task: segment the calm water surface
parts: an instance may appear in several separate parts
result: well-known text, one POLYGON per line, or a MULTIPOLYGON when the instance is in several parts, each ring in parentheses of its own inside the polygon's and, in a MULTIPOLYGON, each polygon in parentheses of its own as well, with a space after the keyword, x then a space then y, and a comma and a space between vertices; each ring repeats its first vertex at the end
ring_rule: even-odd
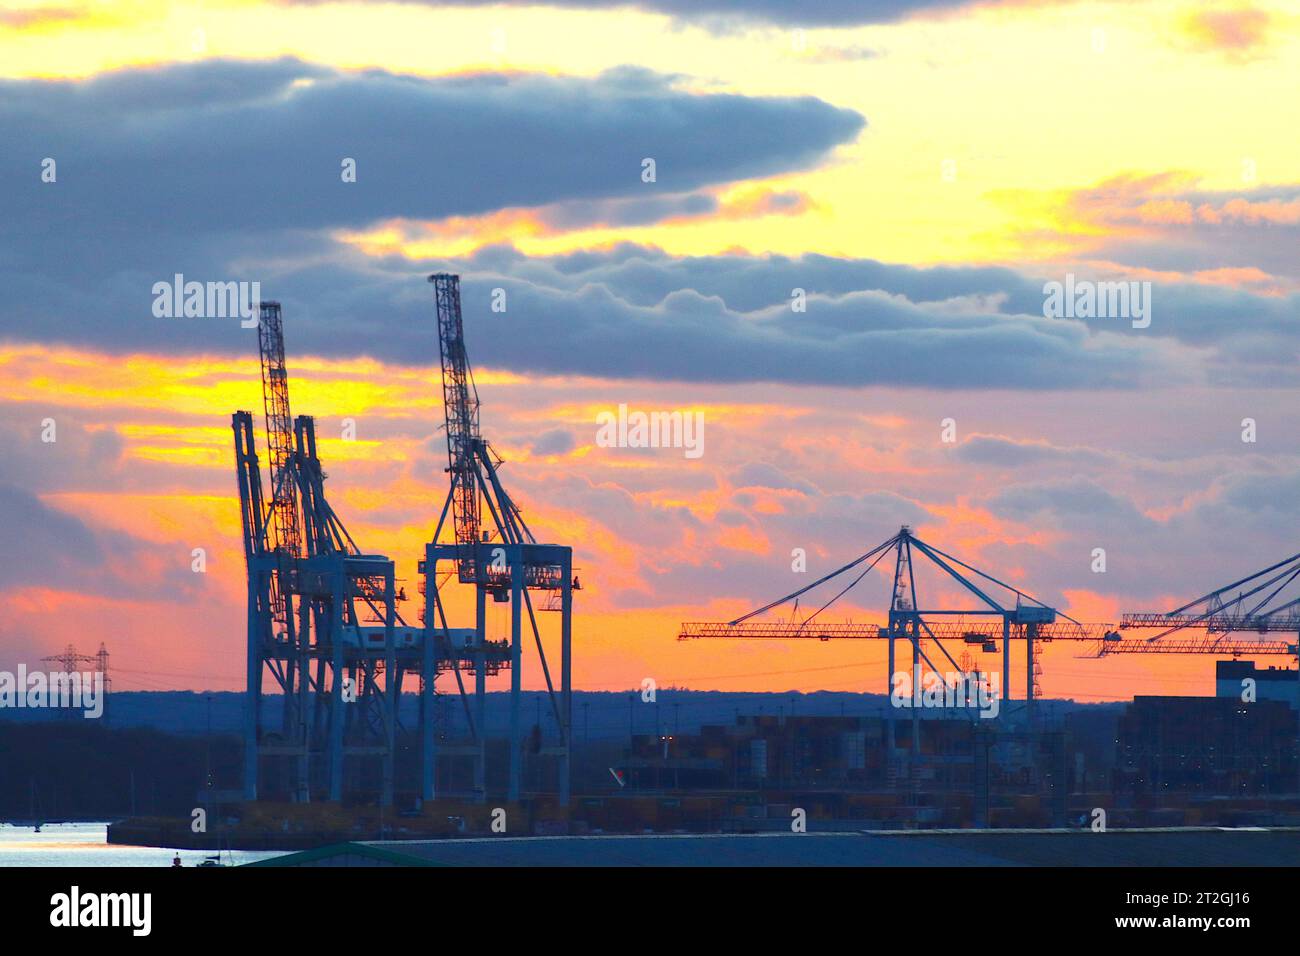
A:
MULTIPOLYGON (((179 853, 183 866, 195 866, 211 854, 207 851, 111 845, 107 844, 107 823, 80 823, 44 824, 38 834, 32 827, 0 824, 0 867, 75 867, 170 866, 174 857, 179 853)), ((281 851, 234 851, 222 851, 222 862, 246 863, 282 855, 281 851)))

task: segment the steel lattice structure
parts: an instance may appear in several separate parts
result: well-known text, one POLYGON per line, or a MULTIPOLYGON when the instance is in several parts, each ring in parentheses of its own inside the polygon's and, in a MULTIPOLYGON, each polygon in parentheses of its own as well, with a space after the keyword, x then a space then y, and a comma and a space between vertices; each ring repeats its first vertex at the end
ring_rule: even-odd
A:
POLYGON ((1189 653, 1225 656, 1296 656, 1297 641, 1231 638, 1233 634, 1300 634, 1300 555, 1295 554, 1166 612, 1136 612, 1123 614, 1120 628, 1126 630, 1158 630, 1158 634, 1142 639, 1133 638, 1098 646, 1098 656, 1114 654, 1189 653), (1186 635, 1187 631, 1204 632, 1195 636, 1186 635))
POLYGON ((107 711, 107 701, 112 688, 108 670, 109 653, 102 641, 96 654, 82 654, 71 644, 66 645, 64 650, 58 654, 41 657, 43 663, 59 663, 63 673, 68 674, 79 671, 81 664, 92 664, 94 669, 91 674, 96 673, 102 675, 104 697, 105 715, 107 711))
MULTIPOLYGON (((404 681, 411 675, 418 680, 420 719, 418 733, 428 741, 434 738, 435 680, 444 671, 492 672, 512 664, 504 642, 475 640, 474 632, 411 626, 398 613, 393 560, 362 552, 326 498, 324 473, 318 454, 314 418, 291 418, 280 306, 264 302, 259 315, 259 341, 272 489, 270 502, 265 499, 251 413, 242 410, 232 416, 244 548, 248 573, 244 796, 257 800, 262 765, 276 760, 288 765, 290 798, 342 800, 347 792, 366 797, 350 784, 344 766, 379 761, 379 802, 393 803, 401 724, 399 708, 404 681), (269 721, 262 687, 267 674, 283 698, 279 721, 269 721)), ((416 750, 425 761, 423 797, 433 797, 433 749, 423 743, 416 750)))
MULTIPOLYGON (((525 612, 560 738, 540 751, 559 758, 559 798, 567 805, 570 789, 572 592, 580 586, 573 574, 571 547, 538 543, 516 504, 505 489, 498 472, 503 462, 480 433, 478 397, 464 342, 459 275, 435 273, 428 280, 434 287, 442 369, 450 485, 436 528, 419 566, 425 603, 424 620, 431 633, 451 633, 438 579, 439 562, 450 561, 458 581, 475 586, 476 613, 471 648, 477 656, 485 646, 487 600, 510 606, 509 664, 511 671, 510 708, 510 748, 508 798, 515 801, 520 797, 523 737, 521 710, 521 671, 525 612), (543 645, 531 591, 547 591, 549 598, 540 609, 559 611, 560 685, 557 693, 543 645), (440 542, 450 513, 452 543, 440 542)), ((480 800, 485 792, 483 736, 486 667, 479 664, 474 692, 476 717, 467 714, 476 730, 475 791, 480 800)), ((427 753, 426 768, 433 766, 434 735, 426 730, 423 739, 427 753)), ((431 792, 432 780, 426 769, 425 789, 431 792)), ((465 688, 458 669, 454 671, 459 687, 465 688)))
MULTIPOLYGON (((888 674, 895 674, 896 641, 906 640, 912 647, 912 672, 915 676, 922 660, 934 671, 923 642, 931 640, 955 671, 962 672, 943 642, 956 640, 995 653, 1001 640, 1003 699, 1010 700, 1010 647, 1013 640, 1023 641, 1026 649, 1024 725, 1030 736, 1035 732, 1034 700, 1037 695, 1035 643, 1058 640, 1093 642, 1095 657, 1117 654, 1210 654, 1218 656, 1300 656, 1300 641, 1239 639, 1227 635, 1244 632, 1300 634, 1300 597, 1286 593, 1291 584, 1300 588, 1300 553, 1170 611, 1123 614, 1121 625, 1080 623, 1052 609, 1030 595, 918 539, 905 525, 896 536, 800 589, 729 622, 690 622, 682 624, 677 639, 888 640, 888 674), (889 554, 894 560, 892 595, 886 625, 821 620, 821 614, 861 582, 889 554), (913 557, 924 558, 975 599, 975 608, 923 608, 918 599, 913 557), (850 580, 814 611, 799 616, 799 598, 824 584, 844 577, 850 580), (763 621, 755 619, 793 601, 789 620, 763 621), (1161 632, 1145 640, 1124 637, 1123 630, 1157 629, 1161 632), (1199 637, 1169 637, 1190 629, 1205 632, 1199 637), (1014 597, 1014 605, 996 595, 997 588, 1014 597)), ((890 765, 896 760, 893 720, 887 722, 890 765)), ((996 729, 1000 739, 1009 739, 1003 720, 996 729)), ((913 743, 920 737, 914 725, 913 743)))
POLYGON ((1300 583, 1300 555, 1295 555, 1168 612, 1123 613, 1120 623, 1083 623, 1070 619, 1033 622, 1032 633, 1019 602, 1024 598, 1037 605, 1028 595, 923 542, 905 528, 897 536, 811 584, 731 622, 688 622, 680 625, 679 640, 706 638, 805 640, 891 640, 913 625, 922 639, 957 640, 994 652, 999 639, 1091 642, 1094 656, 1117 654, 1183 654, 1295 656, 1297 644, 1283 640, 1232 639, 1227 634, 1300 634, 1300 597, 1281 600, 1288 585, 1300 583), (753 618, 795 600, 806 593, 872 559, 868 571, 889 551, 897 552, 890 625, 819 620, 821 613, 863 579, 865 571, 814 613, 787 621, 758 621, 753 618), (911 564, 913 547, 987 605, 975 611, 945 609, 911 610, 915 582, 911 564), (1004 608, 971 582, 979 578, 1015 593, 1018 609, 1004 608), (1124 630, 1158 629, 1162 633, 1143 639, 1124 637, 1124 630), (1183 630, 1203 630, 1204 636, 1167 639, 1183 630), (960 618, 974 614, 1002 617, 1002 622, 960 618), (935 615, 958 615, 958 620, 940 621, 924 620, 935 615), (1229 593, 1242 588, 1235 598, 1229 593))
POLYGON ((458 550, 456 563, 459 579, 465 583, 478 582, 473 551, 480 540, 480 510, 477 460, 482 442, 480 431, 480 405, 465 349, 458 276, 439 274, 429 277, 434 287, 442 373, 444 410, 455 537, 458 550))
MULTIPOLYGON (((930 640, 955 672, 965 671, 949 652, 945 642, 977 643, 985 651, 996 652, 1001 642, 1003 701, 1011 700, 1010 642, 1023 642, 1027 652, 1023 716, 1027 726, 1033 726, 1037 667, 1035 644, 1042 641, 1063 640, 1097 642, 1112 635, 1109 625, 1080 623, 1039 601, 1031 595, 921 540, 905 525, 898 533, 869 551, 802 588, 727 623, 684 622, 679 631, 679 639, 711 638, 746 639, 884 640, 888 642, 888 678, 891 686, 896 665, 896 642, 903 641, 911 645, 913 674, 917 673, 921 662, 938 672, 923 643, 930 640), (842 623, 819 620, 822 614, 864 580, 871 571, 890 555, 893 560, 891 598, 886 625, 842 623), (923 607, 919 601, 914 562, 919 557, 973 599, 971 608, 923 607), (845 579, 849 581, 813 612, 798 617, 798 599, 823 585, 845 579), (757 617, 794 602, 789 621, 757 621, 757 617)), ((890 721, 890 750, 894 746, 890 721)))
POLYGON ((270 463, 272 496, 270 514, 273 546, 289 557, 299 557, 302 553, 292 458, 294 454, 294 431, 289 402, 287 369, 285 358, 280 303, 263 301, 260 305, 258 329, 267 440, 270 463))

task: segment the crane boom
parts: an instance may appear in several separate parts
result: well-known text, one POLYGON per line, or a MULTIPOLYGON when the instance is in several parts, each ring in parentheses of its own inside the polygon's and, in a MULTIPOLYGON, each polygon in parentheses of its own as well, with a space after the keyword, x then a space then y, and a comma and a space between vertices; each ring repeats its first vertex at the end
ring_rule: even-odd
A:
POLYGON ((1130 639, 1114 642, 1100 642, 1097 646, 1095 656, 1102 657, 1117 654, 1197 654, 1238 657, 1245 656, 1295 656, 1297 646, 1284 640, 1254 640, 1204 636, 1153 641, 1130 639))
MULTIPOLYGON (((886 639, 891 635, 888 627, 870 623, 824 622, 806 621, 802 622, 751 622, 739 623, 688 622, 682 624, 678 636, 679 640, 703 638, 761 639, 886 639)), ((969 644, 982 644, 1004 637, 1002 624, 986 622, 927 622, 924 637, 936 640, 957 640, 969 644)), ((1038 625, 1035 638, 1042 641, 1093 641, 1118 639, 1112 625, 1079 623, 1071 621, 1057 621, 1038 625)), ((1009 636, 1014 639, 1023 639, 1025 625, 1012 625, 1009 636)))
POLYGON ((258 326, 266 428, 272 480, 272 493, 270 530, 274 537, 270 548, 280 550, 289 557, 299 557, 303 553, 297 506, 296 481, 293 468, 294 434, 288 394, 288 384, 280 306, 279 302, 262 302, 258 326))
POLYGON ((444 407, 453 508, 454 531, 457 548, 457 566, 459 581, 476 582, 475 550, 480 538, 480 510, 477 459, 482 441, 480 430, 480 404, 474 385, 465 347, 458 275, 444 273, 430 276, 435 292, 442 373, 444 407))

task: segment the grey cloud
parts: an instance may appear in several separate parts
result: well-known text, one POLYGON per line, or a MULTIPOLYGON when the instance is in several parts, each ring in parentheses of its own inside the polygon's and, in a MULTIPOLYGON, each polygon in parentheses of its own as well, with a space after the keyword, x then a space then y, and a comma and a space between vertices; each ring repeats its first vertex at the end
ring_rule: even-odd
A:
POLYGON ((123 443, 117 432, 107 429, 89 430, 73 416, 56 407, 34 409, 29 405, 8 403, 0 406, 0 442, 6 450, 0 461, 0 482, 35 489, 44 494, 85 490, 84 475, 96 475, 101 488, 121 477, 121 455, 123 443), (53 420, 55 442, 42 441, 43 422, 47 417, 53 420))
POLYGON ((1063 480, 1013 485, 990 496, 985 503, 988 509, 997 516, 1025 522, 1046 515, 1055 523, 1075 525, 1081 522, 1090 527, 1105 523, 1127 522, 1134 528, 1150 522, 1128 499, 1112 493, 1092 479, 1078 477, 1063 480))
MULTIPOLYGON (((0 460, 0 524, 10 545, 0 557, 0 592, 25 587, 38 587, 131 600, 152 600, 164 595, 195 596, 203 590, 204 576, 191 572, 188 550, 165 556, 154 543, 127 532, 106 529, 70 510, 46 502, 49 496, 93 492, 100 494, 143 488, 155 494, 160 484, 177 477, 177 469, 152 465, 141 470, 125 467, 122 438, 113 429, 89 427, 74 414, 57 407, 35 409, 27 403, 0 404, 0 442, 7 452, 0 460), (55 442, 42 441, 42 418, 55 420, 55 442)), ((228 479, 219 483, 221 494, 229 488, 228 479)), ((183 480, 193 479, 193 472, 179 476, 183 480)))
POLYGON ((674 216, 704 216, 718 211, 719 203, 715 196, 697 193, 686 193, 661 196, 626 198, 599 201, 583 200, 563 203, 544 212, 543 220, 547 226, 557 230, 568 230, 596 225, 619 226, 634 226, 652 224, 674 216))
POLYGON ((1020 441, 992 435, 975 435, 960 443, 953 451, 954 455, 961 460, 969 463, 996 467, 1011 468, 1047 463, 1084 464, 1100 464, 1108 460, 1111 456, 1093 449, 1060 447, 1044 442, 1020 441))
MULTIPOLYGON (((615 10, 633 8, 698 23, 720 32, 751 24, 772 24, 795 27, 843 27, 896 22, 914 17, 942 15, 961 8, 974 5, 975 0, 821 0, 811 3, 796 3, 789 0, 403 0, 407 2, 440 7, 514 7, 543 5, 562 9, 615 10)), ((279 0, 285 4, 314 5, 327 0, 279 0)))
POLYGON ((11 485, 0 485, 0 511, 7 536, 14 546, 4 549, 0 559, 0 590, 25 585, 79 589, 81 575, 99 571, 105 556, 99 542, 87 527, 75 518, 47 506, 31 493, 11 485))
POLYGON ((388 217, 435 218, 583 198, 674 191, 809 167, 862 130, 863 117, 809 97, 749 97, 729 94, 693 95, 674 88, 672 78, 637 68, 618 68, 592 80, 531 75, 481 75, 428 79, 371 71, 351 75, 287 59, 268 63, 221 61, 120 71, 80 81, 11 80, 0 83, 0 175, 6 183, 8 229, 21 233, 40 223, 95 232, 114 225, 174 233, 355 227, 388 217), (48 156, 60 163, 57 184, 41 183, 39 163, 48 156), (641 183, 642 158, 656 159, 657 183, 641 183), (341 181, 341 161, 356 159, 356 183, 341 181))
POLYGON ((984 561, 990 567, 1030 569, 1028 585, 1040 598, 1062 605, 1071 589, 1123 596, 1126 610, 1160 609, 1164 600, 1190 599, 1296 552, 1289 518, 1300 505, 1300 472, 1254 461, 1255 470, 1233 474, 1197 488, 1184 506, 1158 518, 1149 517, 1127 496, 1090 477, 1019 484, 985 497, 980 503, 998 517, 1012 520, 1044 534, 1043 543, 994 544, 988 547, 984 561), (1106 550, 1106 573, 1092 571, 1093 548, 1106 550))
POLYGON ((616 214, 640 220, 701 210, 717 201, 692 189, 811 166, 862 129, 862 117, 814 99, 692 94, 675 89, 673 78, 628 67, 592 79, 485 75, 427 80, 373 71, 352 75, 291 60, 252 63, 224 61, 120 71, 83 81, 0 81, 0 179, 10 184, 0 201, 0 279, 9 297, 0 334, 12 339, 73 342, 118 351, 248 353, 253 337, 231 320, 158 321, 150 314, 153 284, 180 274, 195 281, 261 281, 263 297, 285 300, 295 343, 328 354, 369 354, 393 360, 428 361, 427 290, 405 262, 378 263, 334 240, 331 232, 392 217, 417 220, 480 213, 511 206, 593 205, 621 197, 616 214), (641 159, 649 155, 658 162, 658 184, 641 183, 641 159), (340 181, 342 157, 358 160, 357 183, 340 181), (47 156, 58 162, 56 183, 41 182, 41 161, 47 156))
POLYGON ((1272 474, 1247 473, 1232 475, 1222 480, 1217 494, 1197 508, 1197 521, 1223 530, 1236 529, 1248 540, 1256 540, 1256 534, 1275 538, 1281 529, 1289 529, 1295 513, 1300 509, 1300 472, 1280 471, 1272 474))
MULTIPOLYGON (((462 273, 474 361, 519 371, 684 381, 1025 389, 1129 389, 1145 382, 1243 378, 1275 354, 1268 342, 1290 332, 1292 301, 1239 294, 1232 302, 1243 323, 1224 328, 1224 290, 1161 286, 1151 334, 1042 318, 1041 282, 1001 268, 920 268, 814 255, 673 257, 636 246, 531 260, 510 248, 488 248, 457 262, 368 257, 333 239, 330 231, 391 215, 415 220, 533 203, 576 210, 616 200, 646 216, 680 213, 679 198, 657 207, 639 180, 639 157, 659 141, 660 186, 666 174, 687 189, 814 162, 861 129, 861 117, 814 100, 690 95, 646 70, 622 70, 590 80, 483 76, 430 81, 375 72, 348 75, 286 59, 272 63, 211 63, 114 73, 83 82, 0 82, 0 129, 16 146, 0 158, 0 174, 17 183, 0 223, 0 272, 9 300, 1 333, 12 339, 70 342, 109 350, 254 355, 254 335, 229 319, 154 319, 151 284, 182 272, 188 279, 259 279, 264 297, 284 301, 289 348, 302 353, 428 364, 436 358, 429 294, 421 273, 448 268, 462 273), (357 154, 357 184, 338 182, 337 156, 357 154), (508 316, 488 313, 489 292, 500 285, 510 290, 508 316), (61 156, 58 183, 39 183, 39 158, 61 156), (789 309, 793 288, 807 290, 808 312, 789 309), (214 154, 214 143, 261 144, 214 154), (1232 346, 1245 333, 1264 337, 1253 345, 1232 346), (1183 341, 1205 348, 1196 354, 1178 350, 1183 341)), ((1271 381, 1284 383, 1298 373, 1274 360, 1271 381)))
MULTIPOLYGON (((475 362, 523 372, 702 382, 771 382, 841 386, 877 384, 920 387, 1034 389, 1131 388, 1153 378, 1168 383, 1196 375, 1195 364, 1179 369, 1174 345, 1153 337, 1089 331, 1083 323, 998 311, 996 306, 954 308, 950 296, 921 301, 873 285, 908 286, 927 299, 926 276, 900 266, 901 280, 879 263, 864 263, 857 292, 822 293, 810 282, 807 312, 792 312, 788 285, 757 308, 758 296, 712 276, 730 265, 740 277, 761 275, 768 267, 788 281, 799 261, 770 263, 766 257, 721 256, 698 261, 700 279, 675 261, 646 258, 633 248, 623 253, 640 261, 630 279, 573 257, 559 264, 491 250, 466 261, 431 261, 418 268, 402 258, 375 259, 308 234, 253 236, 207 241, 176 241, 153 251, 154 272, 111 272, 92 288, 62 260, 29 261, 10 275, 12 295, 5 331, 10 338, 66 341, 116 351, 256 354, 255 335, 232 319, 158 319, 149 314, 151 282, 181 271, 189 278, 230 275, 229 262, 264 263, 262 295, 284 302, 287 342, 295 352, 347 357, 366 354, 390 362, 430 364, 438 355, 425 273, 447 269, 462 272, 466 318, 475 362), (490 312, 492 290, 501 286, 509 292, 509 313, 490 312), (670 289, 656 300, 648 288, 670 289)), ((813 256, 809 272, 825 267, 845 289, 852 282, 853 262, 822 263, 813 256)), ((967 278, 967 286, 986 284, 990 277, 940 272, 933 284, 942 288, 967 278)))
POLYGON ((47 504, 31 491, 0 482, 0 522, 11 545, 0 554, 0 592, 27 587, 39 587, 87 595, 100 595, 122 600, 149 600, 163 596, 182 597, 198 595, 203 576, 191 572, 189 553, 179 553, 169 565, 158 554, 157 546, 134 536, 97 529, 81 519, 47 504))
MULTIPOLYGON (((288 236, 279 241, 256 236, 200 247, 179 241, 159 251, 155 275, 111 274, 94 290, 77 287, 66 272, 49 279, 50 263, 33 263, 12 277, 15 296, 6 331, 13 338, 78 342, 105 349, 256 354, 255 336, 232 319, 156 319, 149 314, 149 283, 179 270, 189 277, 220 275, 222 258, 270 263, 261 294, 285 303, 286 336, 292 350, 330 356, 370 355, 389 362, 429 364, 437 355, 428 288, 421 274, 442 269, 460 270, 473 360, 522 372, 701 382, 772 382, 842 386, 877 384, 943 388, 1049 389, 1134 387, 1152 376, 1170 383, 1195 372, 1177 368, 1170 347, 1153 338, 1090 332, 1082 323, 968 307, 954 308, 950 298, 925 302, 872 287, 878 274, 888 286, 917 285, 916 296, 925 297, 925 277, 901 266, 902 281, 889 278, 890 268, 866 262, 857 291, 823 295, 811 284, 807 312, 792 312, 788 286, 756 309, 756 294, 733 290, 709 275, 730 265, 740 277, 761 275, 770 262, 764 257, 720 257, 699 261, 700 279, 675 262, 644 259, 633 249, 624 253, 642 260, 630 283, 598 266, 586 273, 579 258, 555 264, 493 250, 465 261, 432 261, 417 269, 401 258, 376 260, 310 236, 288 236), (509 312, 503 316, 489 310, 493 288, 508 289, 509 312), (670 289, 656 300, 646 289, 670 289), (647 278, 662 266, 669 275, 647 278)), ((834 263, 839 288, 851 285, 852 262, 834 263)), ((786 279, 799 270, 797 261, 771 264, 786 279)), ((942 287, 963 277, 940 274, 934 284, 942 287)), ((984 284, 989 278, 976 274, 967 284, 984 284)))
POLYGON ((1041 315, 1043 282, 1002 267, 918 267, 860 258, 839 258, 812 253, 796 257, 727 255, 674 257, 655 249, 625 243, 610 250, 585 251, 530 261, 510 248, 484 248, 472 258, 472 266, 516 275, 542 285, 575 290, 584 284, 606 284, 622 298, 637 305, 654 305, 678 289, 691 288, 707 296, 717 296, 735 310, 747 312, 789 301, 793 287, 831 297, 864 290, 878 290, 920 303, 935 303, 962 297, 1003 295, 1007 312, 1041 315))
MULTIPOLYGON (((1089 336, 1081 324, 1026 316, 952 313, 874 291, 810 300, 807 313, 794 313, 788 305, 774 305, 752 312, 737 312, 721 300, 686 287, 670 293, 654 307, 629 304, 603 285, 585 285, 572 293, 519 284, 511 287, 511 335, 489 339, 476 349, 479 361, 537 373, 571 373, 717 382, 767 381, 850 386, 877 384, 947 388, 1107 388, 1131 386, 1165 360, 1144 342, 1089 336)), ((498 280, 473 278, 464 283, 475 313, 498 280)))
POLYGON ((561 455, 573 450, 575 446, 575 440, 571 432, 565 429, 554 429, 541 433, 531 445, 531 452, 538 455, 561 455))
POLYGON ((793 477, 775 466, 760 462, 752 462, 745 465, 732 476, 732 482, 738 487, 754 487, 795 490, 809 495, 818 494, 816 487, 803 479, 793 477))

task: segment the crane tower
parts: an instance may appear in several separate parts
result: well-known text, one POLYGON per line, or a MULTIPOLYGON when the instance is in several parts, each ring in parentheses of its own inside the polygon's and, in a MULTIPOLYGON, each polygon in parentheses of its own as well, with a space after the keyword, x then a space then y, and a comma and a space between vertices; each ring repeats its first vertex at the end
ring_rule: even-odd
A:
MULTIPOLYGON (((475 769, 475 791, 481 796, 484 791, 483 727, 485 715, 485 668, 478 658, 490 644, 486 636, 488 600, 509 606, 510 732, 508 799, 520 798, 523 733, 521 710, 521 672, 525 614, 548 693, 559 739, 538 749, 559 759, 559 792, 561 804, 568 804, 570 785, 572 591, 579 586, 573 575, 572 548, 538 542, 499 477, 502 460, 480 433, 480 406, 465 346, 458 275, 437 273, 428 278, 434 288, 441 361, 450 486, 434 535, 420 564, 426 603, 426 627, 451 634, 438 580, 439 563, 450 561, 458 582, 475 586, 475 624, 465 646, 475 661, 478 751, 475 769), (537 610, 559 611, 560 678, 558 694, 544 650, 537 610), (546 591, 549 599, 536 608, 530 593, 546 591), (451 542, 441 541, 449 512, 452 519, 451 542)), ((433 767, 434 734, 424 733, 425 767, 433 767)), ((425 778, 424 789, 431 793, 432 780, 425 778)))

